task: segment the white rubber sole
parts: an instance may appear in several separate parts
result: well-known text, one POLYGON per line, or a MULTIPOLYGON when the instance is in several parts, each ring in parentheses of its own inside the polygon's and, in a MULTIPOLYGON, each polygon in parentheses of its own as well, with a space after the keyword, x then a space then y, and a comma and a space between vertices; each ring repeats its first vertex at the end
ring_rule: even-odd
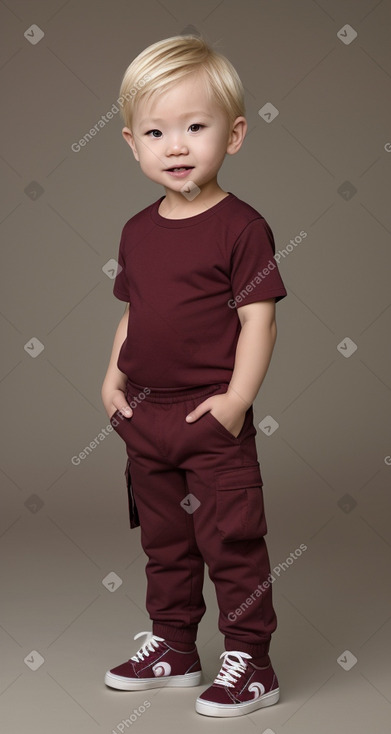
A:
POLYGON ((120 690, 132 691, 133 690, 145 690, 153 688, 168 687, 190 687, 199 685, 201 680, 202 672, 199 671, 178 676, 166 676, 149 678, 131 679, 116 675, 107 670, 104 681, 107 686, 120 690))
POLYGON ((265 707, 273 705, 277 703, 279 699, 279 689, 276 689, 271 692, 263 695, 257 699, 249 702, 245 702, 238 704, 227 705, 204 701, 203 699, 198 698, 196 701, 195 708, 196 712, 206 716, 223 717, 232 717, 244 715, 265 707))

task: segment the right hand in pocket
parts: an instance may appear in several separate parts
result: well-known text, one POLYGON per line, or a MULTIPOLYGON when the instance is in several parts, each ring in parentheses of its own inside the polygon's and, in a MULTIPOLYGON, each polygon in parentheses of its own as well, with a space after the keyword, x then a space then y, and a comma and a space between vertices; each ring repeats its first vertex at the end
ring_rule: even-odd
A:
POLYGON ((118 409, 125 418, 131 418, 133 414, 133 410, 132 410, 127 402, 123 391, 118 389, 112 392, 107 398, 104 402, 104 406, 106 411, 109 418, 111 418, 118 409))

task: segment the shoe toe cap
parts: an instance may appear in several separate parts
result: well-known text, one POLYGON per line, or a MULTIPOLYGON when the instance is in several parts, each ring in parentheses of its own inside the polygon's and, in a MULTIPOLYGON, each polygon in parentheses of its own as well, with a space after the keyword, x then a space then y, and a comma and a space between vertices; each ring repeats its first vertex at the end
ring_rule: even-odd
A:
POLYGON ((226 688, 222 686, 218 685, 212 685, 202 693, 199 697, 200 700, 204 702, 212 702, 218 704, 232 704, 232 698, 230 697, 226 688))
POLYGON ((132 677, 130 678, 136 677, 134 672, 134 668, 132 664, 128 661, 117 666, 109 670, 110 674, 118 676, 127 678, 132 677))

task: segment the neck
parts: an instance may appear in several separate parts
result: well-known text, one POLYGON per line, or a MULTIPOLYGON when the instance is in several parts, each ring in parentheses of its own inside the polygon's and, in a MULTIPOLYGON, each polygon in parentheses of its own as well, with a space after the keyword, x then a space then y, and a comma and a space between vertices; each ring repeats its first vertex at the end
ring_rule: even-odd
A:
POLYGON ((190 185, 188 194, 180 192, 172 191, 172 189, 165 189, 165 197, 162 201, 159 207, 159 214, 164 217, 171 219, 187 218, 194 216, 207 210, 216 204, 229 194, 222 190, 216 183, 213 187, 205 186, 192 198, 192 196, 197 190, 194 186, 190 185))

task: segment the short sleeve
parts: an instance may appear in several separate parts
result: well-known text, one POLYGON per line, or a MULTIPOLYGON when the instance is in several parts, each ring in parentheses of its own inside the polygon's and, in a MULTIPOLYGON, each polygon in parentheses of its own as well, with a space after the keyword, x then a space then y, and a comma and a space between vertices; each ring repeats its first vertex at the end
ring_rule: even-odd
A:
POLYGON ((231 262, 231 286, 236 307, 259 301, 266 300, 274 297, 276 302, 285 297, 287 292, 278 269, 277 263, 274 258, 275 250, 274 238, 271 229, 264 218, 256 218, 248 224, 237 239, 233 248, 231 262))
POLYGON ((126 275, 126 269, 124 252, 125 240, 125 228, 124 228, 121 235, 118 256, 118 269, 113 288, 113 295, 120 300, 125 301, 130 303, 129 287, 126 275))

